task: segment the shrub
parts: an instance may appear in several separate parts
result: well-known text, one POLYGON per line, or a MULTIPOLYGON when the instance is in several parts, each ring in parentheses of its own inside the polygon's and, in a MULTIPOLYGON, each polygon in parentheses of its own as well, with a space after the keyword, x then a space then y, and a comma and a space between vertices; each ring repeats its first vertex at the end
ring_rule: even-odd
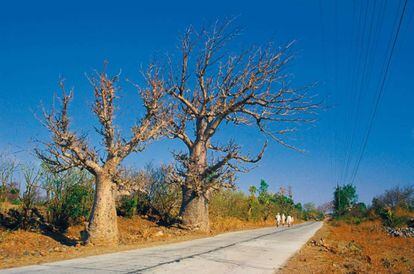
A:
POLYGON ((303 209, 302 213, 303 219, 307 221, 310 220, 323 220, 324 216, 325 216, 323 212, 318 209, 317 208, 314 203, 306 203, 303 205, 303 209))
MULTIPOLYGON (((181 186, 176 182, 170 180, 171 167, 166 165, 155 167, 151 164, 148 164, 144 169, 137 172, 129 172, 126 180, 131 183, 128 184, 138 186, 134 190, 130 191, 128 196, 137 198, 137 212, 143 215, 150 216, 165 224, 170 224, 176 221, 178 215, 182 197, 181 194, 181 186)), ((119 213, 123 214, 121 209, 119 213)))
POLYGON ((147 171, 151 178, 149 187, 148 196, 151 205, 152 213, 157 214, 160 218, 163 223, 169 224, 175 221, 179 213, 182 197, 181 186, 175 182, 170 180, 169 175, 172 169, 168 166, 162 166, 158 168, 147 166, 147 171))
POLYGON ((6 185, 5 188, 3 184, 3 194, 5 193, 6 199, 16 205, 20 205, 20 208, 13 208, 8 210, 7 213, 0 214, 0 225, 9 229, 18 229, 31 230, 38 229, 44 222, 44 218, 36 206, 39 199, 39 182, 42 175, 41 171, 32 166, 22 166, 22 173, 24 181, 24 191, 21 195, 16 185, 11 183, 6 185))
POLYGON ((16 186, 13 181, 14 174, 17 168, 17 162, 13 158, 8 155, 4 153, 0 153, 0 203, 10 201, 10 199, 17 199, 19 192, 16 186), (13 196, 15 197, 10 197, 10 195, 13 196))
POLYGON ((25 210, 11 209, 5 214, 0 213, 0 225, 8 229, 12 229, 13 230, 17 229, 32 230, 36 230, 40 228, 45 222, 44 218, 41 214, 37 208, 33 208, 30 210, 25 210))
POLYGON ((51 223, 62 231, 66 231, 69 226, 81 223, 84 219, 88 217, 92 206, 94 189, 91 180, 86 173, 77 169, 74 169, 58 174, 51 172, 44 166, 45 172, 43 180, 43 187, 46 191, 47 195, 46 200, 46 204, 49 222, 51 223))
POLYGON ((397 186, 397 187, 385 191, 384 194, 378 196, 373 199, 372 204, 373 208, 380 211, 382 208, 388 207, 392 209, 398 208, 403 208, 410 211, 414 211, 414 186, 408 186, 401 188, 397 186))
POLYGON ((142 215, 146 215, 150 213, 151 209, 152 208, 150 199, 147 193, 139 191, 135 194, 137 198, 137 213, 142 215))
POLYGON ((374 198, 373 198, 371 210, 378 216, 382 219, 384 225, 392 227, 397 227, 408 226, 411 220, 414 216, 414 187, 408 186, 404 188, 396 187, 385 191, 385 193, 374 198))
POLYGON ((387 226, 395 228, 398 227, 403 227, 407 225, 407 223, 410 219, 406 216, 400 216, 390 215, 385 219, 384 224, 387 226))
POLYGON ((210 214, 217 217, 234 217, 243 220, 249 219, 249 209, 251 213, 252 207, 247 196, 243 192, 239 191, 229 190, 225 190, 214 193, 210 199, 209 208, 210 214))
POLYGON ((363 219, 367 217, 368 211, 366 206, 364 203, 360 202, 360 203, 355 204, 350 210, 348 214, 349 216, 361 219, 363 219))
POLYGON ((335 188, 334 195, 333 208, 334 206, 334 214, 337 218, 338 217, 345 215, 350 211, 356 202, 358 197, 357 198, 356 188, 353 184, 348 184, 343 186, 338 186, 335 188))
POLYGON ((248 196, 242 192, 229 189, 216 192, 211 197, 209 205, 210 209, 210 214, 215 217, 229 217, 236 218, 240 220, 265 221, 271 219, 273 220, 275 216, 278 212, 287 215, 291 215, 296 218, 300 217, 301 211, 295 207, 292 197, 284 195, 283 192, 275 193, 268 192, 268 184, 263 180, 261 180, 259 188, 255 186, 248 187, 250 193, 248 196))
POLYGON ((124 217, 131 218, 136 213, 137 209, 138 202, 137 201, 137 197, 135 196, 129 197, 131 196, 124 196, 119 200, 119 204, 117 208, 117 214, 124 217))

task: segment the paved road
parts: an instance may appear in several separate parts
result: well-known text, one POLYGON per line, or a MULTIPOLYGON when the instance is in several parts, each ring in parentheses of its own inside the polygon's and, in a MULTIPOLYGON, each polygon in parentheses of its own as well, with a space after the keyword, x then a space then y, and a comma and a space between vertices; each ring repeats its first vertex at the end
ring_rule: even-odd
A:
POLYGON ((138 273, 273 273, 281 266, 322 226, 321 222, 299 224, 291 228, 267 228, 227 233, 212 237, 154 247, 133 250, 69 260, 32 266, 9 269, 0 272, 0 274, 7 273, 138 273))

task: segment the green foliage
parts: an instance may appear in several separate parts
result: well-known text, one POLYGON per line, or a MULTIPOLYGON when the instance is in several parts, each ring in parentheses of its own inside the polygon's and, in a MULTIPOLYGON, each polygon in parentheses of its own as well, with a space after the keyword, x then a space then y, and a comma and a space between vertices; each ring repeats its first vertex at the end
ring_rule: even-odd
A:
POLYGON ((404 188, 401 188, 397 186, 397 187, 385 191, 384 194, 378 196, 373 199, 372 204, 373 209, 379 213, 386 208, 395 209, 398 207, 403 208, 410 211, 414 211, 414 186, 408 186, 404 188))
POLYGON ((373 198, 371 209, 378 216, 382 219, 384 225, 392 227, 399 227, 406 226, 410 223, 413 218, 414 214, 414 186, 408 186, 404 188, 397 187, 387 190, 383 194, 373 198))
POLYGON ((349 215, 354 217, 361 218, 361 219, 366 217, 368 212, 367 206, 362 202, 358 202, 360 203, 356 203, 351 209, 349 213, 349 215))
POLYGON ((249 198, 244 193, 240 191, 236 191, 228 189, 214 193, 211 198, 209 204, 210 214, 215 216, 226 217, 234 217, 238 218, 242 220, 248 220, 249 202, 249 198))
POLYGON ((356 187, 352 184, 348 184, 343 186, 338 186, 335 188, 334 195, 334 199, 333 203, 334 209, 334 215, 337 217, 343 216, 347 214, 351 210, 353 206, 357 201, 356 187))
POLYGON ((171 182, 168 178, 171 171, 168 166, 163 166, 156 168, 149 166, 148 165, 146 169, 151 179, 150 181, 151 183, 148 189, 148 195, 150 203, 153 213, 156 213, 160 218, 163 223, 169 224, 173 222, 178 216, 182 198, 181 186, 175 182, 171 182))
POLYGON ((366 205, 361 202, 357 202, 358 198, 356 188, 353 184, 346 184, 348 185, 340 186, 336 187, 334 194, 333 207, 334 213, 334 217, 338 220, 342 220, 350 224, 358 225, 364 221, 368 218, 368 210, 366 205))
POLYGON ((406 226, 409 221, 410 221, 410 217, 406 215, 402 215, 398 214, 392 210, 386 210, 381 216, 383 220, 384 224, 384 225, 395 228, 396 227, 401 227, 406 226))
POLYGON ((10 155, 0 152, 0 203, 12 200, 17 199, 19 194, 19 190, 13 180, 17 166, 17 162, 10 155))
POLYGON ((322 211, 318 210, 314 203, 306 203, 303 205, 302 214, 302 218, 307 221, 310 220, 321 220, 324 218, 324 214, 322 211))
POLYGON ((279 208, 289 214, 290 214, 295 211, 295 205, 293 200, 291 197, 284 195, 280 193, 276 193, 272 195, 272 202, 275 204, 277 204, 279 208))
POLYGON ((249 190, 250 196, 255 196, 257 192, 257 187, 252 185, 252 186, 249 187, 249 190))
POLYGON ((117 210, 118 215, 125 217, 130 218, 136 213, 138 204, 138 197, 136 196, 131 196, 133 197, 128 196, 124 196, 120 199, 119 203, 119 207, 118 205, 117 210))
POLYGON ((21 203, 20 198, 20 191, 16 184, 11 182, 0 186, 0 204, 1 202, 5 202, 7 201, 12 203, 13 204, 19 204, 21 203))
POLYGON ((46 199, 45 203, 47 208, 49 222, 56 226, 62 231, 64 231, 71 225, 79 224, 88 217, 93 203, 94 190, 91 178, 89 178, 87 173, 78 169, 74 169, 58 174, 50 172, 45 166, 44 168, 44 175, 42 185, 46 192, 46 199))
POLYGON ((128 180, 134 182, 140 186, 139 190, 130 192, 130 197, 136 197, 137 201, 137 213, 154 218, 165 224, 170 224, 174 222, 178 215, 182 197, 181 194, 181 186, 175 182, 171 182, 169 179, 169 172, 171 172, 171 167, 163 165, 159 167, 155 167, 151 164, 148 164, 144 169, 137 172, 132 172, 127 179, 128 180))
POLYGON ((18 199, 14 199, 10 200, 11 204, 14 205, 21 205, 21 203, 20 199, 16 198, 18 199))
POLYGON ((69 218, 73 223, 77 223, 80 219, 88 217, 92 205, 93 199, 93 188, 91 182, 79 182, 72 185, 69 185, 66 191, 64 209, 68 214, 69 218))
POLYGON ((300 202, 294 205, 294 206, 296 210, 301 211, 303 210, 302 204, 300 202))
POLYGON ((260 202, 264 203, 268 202, 269 198, 270 198, 270 194, 268 192, 269 185, 267 184, 265 180, 262 179, 260 182, 259 190, 258 191, 259 195, 258 198, 260 202))
MULTIPOLYGON (((1 225, 9 229, 19 229, 30 230, 37 229, 44 223, 44 219, 38 208, 35 207, 38 202, 39 196, 39 182, 42 175, 42 172, 35 167, 26 165, 22 167, 22 172, 24 183, 24 192, 12 200, 15 204, 19 204, 21 206, 16 209, 10 209, 6 214, 0 214, 0 221, 1 225)), ((6 194, 15 195, 18 193, 17 188, 13 187, 9 188, 6 194)), ((11 200, 9 196, 7 200, 11 200)))
POLYGON ((259 187, 253 186, 249 186, 249 196, 240 191, 228 190, 221 191, 214 193, 209 203, 210 209, 210 214, 214 216, 227 217, 235 217, 242 220, 265 221, 272 217, 272 220, 278 212, 292 215, 297 218, 301 216, 301 204, 299 209, 295 207, 295 204, 292 198, 281 193, 273 193, 269 192, 269 186, 266 181, 261 180, 259 187))

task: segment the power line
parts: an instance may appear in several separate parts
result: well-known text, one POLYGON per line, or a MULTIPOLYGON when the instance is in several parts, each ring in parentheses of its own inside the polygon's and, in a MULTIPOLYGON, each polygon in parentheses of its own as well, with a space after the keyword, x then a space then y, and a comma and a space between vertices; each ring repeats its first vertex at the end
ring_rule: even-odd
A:
POLYGON ((365 54, 366 56, 363 66, 362 74, 360 73, 359 85, 355 86, 358 90, 357 94, 358 94, 356 113, 355 112, 354 119, 353 128, 351 138, 351 142, 347 154, 348 156, 344 172, 344 180, 347 180, 351 164, 352 152, 354 147, 358 124, 361 107, 362 91, 368 89, 371 82, 372 82, 371 78, 374 65, 374 57, 377 50, 378 42, 378 38, 382 28, 383 22, 383 17, 385 13, 387 1, 383 1, 381 6, 379 6, 379 10, 377 15, 375 14, 376 6, 377 2, 374 2, 373 12, 370 18, 371 23, 370 25, 366 50, 365 54))
POLYGON ((378 95, 375 102, 373 111, 369 122, 367 131, 365 136, 363 140, 363 145, 358 158, 357 163, 351 178, 352 178, 351 183, 353 184, 359 170, 360 164, 365 152, 369 137, 372 130, 373 125, 377 112, 379 104, 383 95, 384 91, 385 84, 387 79, 391 63, 393 57, 400 32, 402 24, 405 14, 407 6, 408 0, 405 0, 404 3, 403 9, 400 15, 399 19, 396 33, 392 41, 392 45, 391 50, 386 63, 385 71, 381 80, 379 88, 378 95))
MULTIPOLYGON (((371 31, 370 31, 368 35, 365 35, 366 29, 366 24, 367 20, 371 22, 371 27, 367 29, 372 30, 373 20, 368 20, 369 16, 368 12, 370 9, 370 1, 367 1, 367 6, 365 7, 365 11, 363 26, 359 26, 358 30, 359 30, 356 41, 357 42, 356 47, 358 56, 356 60, 356 64, 350 77, 351 81, 350 88, 355 91, 355 95, 357 99, 357 103, 354 106, 354 125, 352 131, 351 138, 346 138, 347 144, 345 151, 345 156, 346 164, 342 171, 342 175, 340 180, 344 183, 346 179, 350 163, 352 152, 351 154, 357 125, 359 110, 361 102, 361 89, 358 85, 358 83, 362 82, 363 76, 361 72, 363 65, 367 63, 367 58, 368 54, 366 54, 369 50, 369 42, 367 47, 365 48, 364 37, 371 37, 371 31), (366 58, 362 58, 364 55, 366 58)), ((363 6, 362 5, 360 11, 360 17, 363 11, 363 6)), ((376 13, 375 12, 375 6, 372 10, 372 14, 376 13)), ((352 102, 352 95, 349 101, 352 102)), ((352 115, 348 118, 352 119, 352 115)))

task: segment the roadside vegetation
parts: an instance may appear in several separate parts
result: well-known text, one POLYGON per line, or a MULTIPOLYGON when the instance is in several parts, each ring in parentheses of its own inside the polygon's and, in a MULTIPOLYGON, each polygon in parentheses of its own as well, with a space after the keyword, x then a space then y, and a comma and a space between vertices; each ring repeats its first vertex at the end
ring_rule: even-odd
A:
POLYGON ((277 193, 269 192, 269 185, 263 180, 256 185, 252 185, 246 193, 235 188, 218 190, 212 193, 210 200, 210 221, 211 227, 209 232, 191 231, 182 226, 180 214, 182 195, 180 185, 169 180, 170 167, 166 165, 156 166, 150 163, 141 169, 124 168, 122 174, 123 186, 117 189, 115 202, 119 229, 120 245, 119 249, 84 244, 81 237, 86 231, 93 204, 95 190, 94 179, 86 171, 76 168, 57 173, 43 165, 39 167, 22 164, 3 153, 0 163, 0 173, 3 177, 0 192, 0 259, 2 267, 47 261, 112 251, 161 242, 183 240, 227 231, 275 225, 274 217, 278 211, 292 215, 298 220, 320 219, 324 215, 312 206, 295 203, 292 191, 289 187, 281 187, 277 193))
POLYGON ((302 273, 304 268, 313 273, 411 273, 414 268, 414 213, 414 186, 400 187, 395 187, 374 198, 369 207, 358 201, 357 191, 355 185, 345 185, 336 187, 330 213, 330 220, 324 226, 297 255, 292 258, 282 270, 282 273, 302 273))

